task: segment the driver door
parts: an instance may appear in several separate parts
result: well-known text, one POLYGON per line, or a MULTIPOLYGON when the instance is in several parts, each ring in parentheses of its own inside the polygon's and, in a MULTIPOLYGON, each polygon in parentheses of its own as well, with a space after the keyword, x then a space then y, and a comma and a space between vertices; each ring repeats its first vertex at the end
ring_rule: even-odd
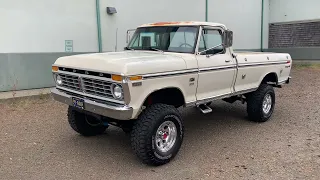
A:
POLYGON ((229 94, 232 92, 232 86, 234 78, 236 71, 236 61, 232 57, 228 49, 226 49, 222 46, 223 42, 223 38, 222 34, 223 30, 218 28, 203 28, 200 37, 198 52, 210 49, 210 48, 215 47, 214 49, 210 50, 203 54, 196 56, 198 62, 199 72, 197 94, 197 100, 204 100, 209 98, 213 98, 229 94), (221 46, 216 47, 217 45, 221 46))

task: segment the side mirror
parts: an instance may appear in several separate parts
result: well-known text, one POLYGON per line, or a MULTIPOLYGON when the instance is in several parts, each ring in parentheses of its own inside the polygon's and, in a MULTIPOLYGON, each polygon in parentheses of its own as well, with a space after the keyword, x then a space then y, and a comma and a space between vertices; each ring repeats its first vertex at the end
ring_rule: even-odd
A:
POLYGON ((224 33, 224 34, 223 38, 224 36, 223 43, 225 48, 228 48, 232 46, 233 44, 233 32, 229 30, 226 30, 224 33))

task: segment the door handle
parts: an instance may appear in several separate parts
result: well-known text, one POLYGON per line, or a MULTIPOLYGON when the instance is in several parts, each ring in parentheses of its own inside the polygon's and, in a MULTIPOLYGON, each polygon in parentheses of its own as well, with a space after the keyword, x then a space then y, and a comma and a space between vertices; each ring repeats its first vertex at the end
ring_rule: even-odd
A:
POLYGON ((226 63, 227 61, 227 63, 231 61, 229 60, 225 60, 226 63))

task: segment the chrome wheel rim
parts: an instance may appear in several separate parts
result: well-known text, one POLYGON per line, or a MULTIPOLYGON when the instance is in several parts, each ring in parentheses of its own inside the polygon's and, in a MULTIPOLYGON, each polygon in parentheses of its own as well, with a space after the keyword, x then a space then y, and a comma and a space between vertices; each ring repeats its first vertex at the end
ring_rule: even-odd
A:
POLYGON ((177 137, 177 129, 175 124, 171 121, 164 121, 159 127, 156 132, 156 136, 155 140, 156 148, 161 152, 165 153, 171 150, 171 149, 174 145, 177 137))
POLYGON ((266 94, 263 101, 262 107, 264 114, 268 114, 270 112, 272 105, 272 98, 270 94, 266 94))

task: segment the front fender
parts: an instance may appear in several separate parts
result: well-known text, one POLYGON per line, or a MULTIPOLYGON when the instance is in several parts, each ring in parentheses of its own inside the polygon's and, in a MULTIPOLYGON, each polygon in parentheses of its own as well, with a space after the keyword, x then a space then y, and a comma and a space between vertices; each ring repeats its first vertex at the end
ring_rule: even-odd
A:
POLYGON ((182 93, 185 103, 195 101, 196 99, 196 84, 190 85, 190 84, 189 80, 192 76, 194 79, 195 75, 189 74, 187 75, 173 76, 142 80, 140 86, 132 86, 132 82, 130 82, 129 87, 131 99, 129 106, 133 108, 134 113, 133 114, 136 118, 140 112, 142 108, 142 106, 148 96, 154 92, 162 89, 171 88, 176 88, 182 93))

